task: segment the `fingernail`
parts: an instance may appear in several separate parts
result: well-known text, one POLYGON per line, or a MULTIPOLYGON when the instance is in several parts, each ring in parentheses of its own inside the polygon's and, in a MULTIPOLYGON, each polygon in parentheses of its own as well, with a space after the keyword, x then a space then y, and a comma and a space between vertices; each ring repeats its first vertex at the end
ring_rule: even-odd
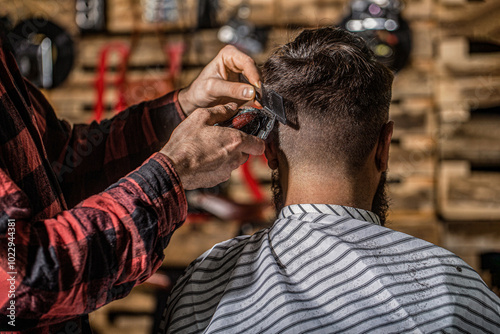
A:
POLYGON ((258 81, 256 86, 257 88, 261 88, 261 81, 258 81))
POLYGON ((244 87, 243 93, 243 97, 249 99, 253 97, 254 95, 254 91, 253 87, 249 88, 251 87, 246 87, 245 89, 244 87))

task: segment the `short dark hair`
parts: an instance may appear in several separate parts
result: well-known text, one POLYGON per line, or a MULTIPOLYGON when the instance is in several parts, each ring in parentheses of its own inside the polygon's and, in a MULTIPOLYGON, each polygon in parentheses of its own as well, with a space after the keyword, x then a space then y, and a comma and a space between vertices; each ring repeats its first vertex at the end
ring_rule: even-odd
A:
POLYGON ((283 96, 287 115, 292 127, 298 130, 297 134, 285 138, 297 159, 316 159, 312 163, 319 163, 326 158, 330 166, 334 156, 336 166, 341 167, 350 174, 359 170, 378 140, 381 129, 388 120, 388 111, 391 98, 392 72, 385 66, 376 60, 373 53, 361 38, 340 28, 326 27, 302 31, 295 40, 281 47, 274 52, 263 66, 263 78, 267 87, 274 90, 283 96), (316 154, 310 145, 318 145, 316 154))

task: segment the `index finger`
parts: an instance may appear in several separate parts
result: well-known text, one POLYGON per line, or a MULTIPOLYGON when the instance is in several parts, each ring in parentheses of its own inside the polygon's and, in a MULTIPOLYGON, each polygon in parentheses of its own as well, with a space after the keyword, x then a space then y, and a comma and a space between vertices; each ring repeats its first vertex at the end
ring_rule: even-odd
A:
POLYGON ((243 154, 244 153, 254 155, 261 155, 264 153, 265 149, 265 144, 264 140, 252 135, 250 135, 240 131, 241 133, 241 143, 239 146, 239 148, 243 154))
POLYGON ((197 109, 195 112, 204 113, 203 115, 205 124, 209 125, 213 125, 227 120, 233 116, 238 112, 236 103, 229 103, 225 105, 221 105, 206 109, 204 108, 197 109))
POLYGON ((256 87, 260 88, 260 75, 254 60, 250 57, 232 46, 226 46, 220 52, 222 64, 229 70, 236 73, 243 73, 251 84, 256 87))

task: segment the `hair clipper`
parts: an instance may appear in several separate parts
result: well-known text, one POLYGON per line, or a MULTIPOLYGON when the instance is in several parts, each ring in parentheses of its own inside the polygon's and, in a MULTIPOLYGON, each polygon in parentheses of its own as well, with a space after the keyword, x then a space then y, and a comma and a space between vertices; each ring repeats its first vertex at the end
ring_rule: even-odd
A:
MULTIPOLYGON (((234 128, 265 140, 273 128, 276 120, 277 120, 283 124, 287 123, 282 96, 272 90, 267 90, 263 84, 260 92, 256 91, 256 99, 262 106, 262 108, 248 107, 241 107, 236 115, 229 119, 223 122, 214 125, 219 126, 234 128)), ((240 75, 240 79, 242 82, 249 83, 247 79, 242 75, 240 75)))

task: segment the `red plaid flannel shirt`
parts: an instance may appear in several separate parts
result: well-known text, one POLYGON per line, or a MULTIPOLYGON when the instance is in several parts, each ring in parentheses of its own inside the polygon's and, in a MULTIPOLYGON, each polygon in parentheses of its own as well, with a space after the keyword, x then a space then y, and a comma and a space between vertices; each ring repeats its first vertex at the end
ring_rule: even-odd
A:
POLYGON ((164 250, 173 232, 186 219, 187 207, 184 191, 169 159, 156 151, 168 140, 173 129, 184 118, 174 92, 159 99, 133 106, 110 120, 92 124, 70 126, 65 122, 57 119, 53 110, 40 91, 22 78, 12 55, 0 38, 0 330, 17 331, 31 328, 28 332, 44 333, 77 332, 88 327, 88 313, 116 299, 126 296, 134 286, 146 280, 162 263, 164 250), (9 294, 11 284, 15 287, 14 297, 9 294), (15 317, 15 326, 9 325, 13 313, 15 317), (11 306, 12 300, 16 303, 14 314, 11 306), (15 249, 15 260, 11 257, 15 249))

